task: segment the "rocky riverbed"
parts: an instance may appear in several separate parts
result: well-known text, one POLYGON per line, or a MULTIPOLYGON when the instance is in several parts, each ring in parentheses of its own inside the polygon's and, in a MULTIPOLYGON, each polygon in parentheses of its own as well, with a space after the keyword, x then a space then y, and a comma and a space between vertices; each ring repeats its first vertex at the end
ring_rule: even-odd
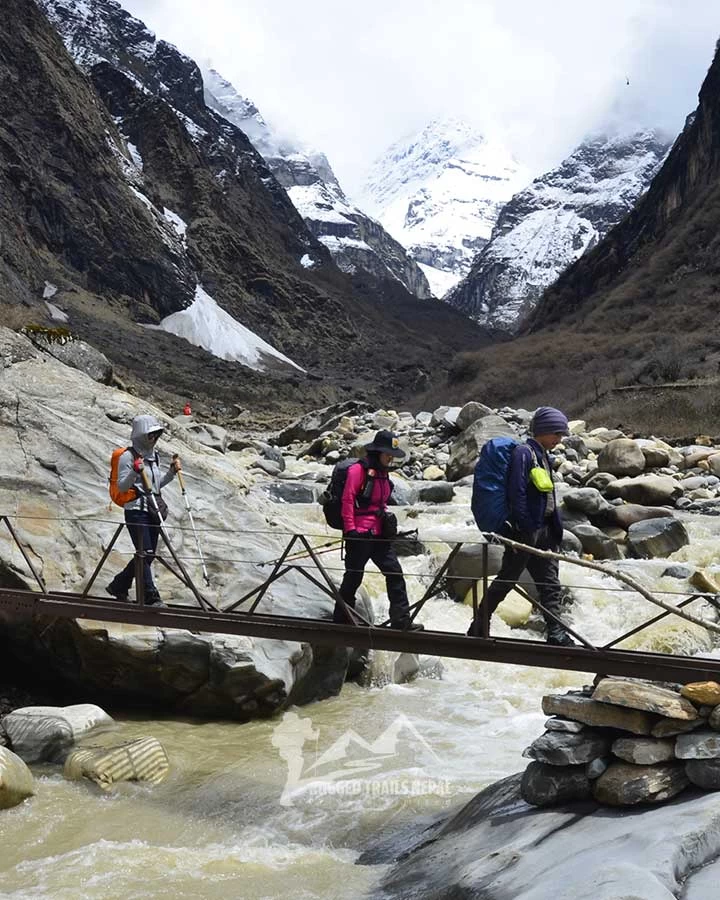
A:
MULTIPOLYGON (((483 441, 496 436, 524 437, 532 412, 467 403, 464 407, 415 412, 371 409, 354 400, 310 413, 278 433, 249 433, 167 414, 50 356, 15 333, 0 329, 0 513, 8 514, 34 564, 51 587, 75 589, 85 584, 122 518, 106 501, 107 463, 112 447, 125 445, 133 415, 150 411, 168 425, 160 452, 180 452, 211 578, 210 599, 226 606, 260 583, 293 533, 303 532, 321 546, 338 536, 325 526, 317 500, 338 460, 358 452, 379 427, 396 430, 408 455, 395 477, 400 529, 420 529, 401 549, 411 599, 418 599, 457 541, 466 543, 446 575, 445 594, 427 605, 419 618, 429 627, 464 633, 471 613, 464 604, 474 580, 482 576, 479 536, 469 511, 472 470, 483 441)), ((339 700, 303 707, 302 717, 330 717, 340 738, 352 716, 368 733, 400 711, 411 717, 427 741, 445 748, 442 765, 431 759, 429 783, 448 776, 449 794, 433 800, 434 817, 460 799, 468 800, 485 784, 522 767, 520 752, 538 736, 541 696, 557 688, 582 689, 582 676, 527 671, 513 667, 420 661, 417 666, 377 653, 361 677, 363 686, 347 685, 350 657, 327 658, 310 645, 208 636, 108 624, 35 622, 31 629, 2 621, 2 633, 19 681, 25 668, 45 671, 80 702, 142 703, 154 713, 240 719, 245 734, 271 735, 281 713, 341 693, 339 700)), ((584 573, 563 562, 560 576, 568 588, 567 619, 594 641, 606 639, 648 617, 653 608, 637 595, 620 595, 612 570, 626 571, 673 604, 696 590, 707 595, 689 609, 714 623, 717 564, 712 517, 720 507, 719 442, 705 436, 676 447, 655 437, 640 438, 577 421, 555 455, 555 478, 566 524, 564 546, 568 556, 602 561, 609 574, 584 573)), ((262 610, 329 617, 333 602, 303 578, 292 573, 269 589, 262 610)), ((628 645, 689 653, 715 653, 714 638, 692 623, 662 623, 628 645)), ((542 627, 525 600, 511 595, 492 620, 493 634, 542 640, 542 627)), ((175 485, 167 488, 172 538, 197 583, 202 584, 195 548, 175 485)), ((32 575, 4 529, 0 528, 0 583, 32 585, 32 575)), ((521 798, 519 777, 511 785, 520 846, 526 846, 525 824, 545 815, 549 833, 564 819, 558 810, 532 812, 521 798)), ((364 601, 367 614, 383 620, 386 610, 381 578, 369 570, 364 601)), ((160 589, 169 602, 194 603, 168 572, 159 571, 160 589)), ((339 579, 343 563, 332 545, 322 557, 332 578, 339 579)), ((125 563, 129 549, 121 539, 107 561, 109 574, 125 563)), ((393 774, 398 776, 418 765, 417 741, 393 774)), ((27 802, 40 809, 48 786, 40 777, 41 794, 27 802)), ((301 791, 296 801, 312 821, 313 809, 301 791)), ((500 549, 491 545, 489 576, 496 570, 500 549)), ((663 896, 646 877, 643 897, 663 896)), ((369 836, 349 838, 354 856, 369 836)), ((421 812, 403 807, 409 829, 421 812)), ((709 794, 698 810, 713 816, 709 794)), ((6 706, 28 706, 27 697, 16 697, 6 706)), ((693 855, 685 870, 696 872, 699 856, 693 855)), ((506 786, 494 789, 507 809, 506 786)), ((167 742, 171 759, 177 752, 172 734, 167 742)), ((504 890, 486 897, 521 897, 504 890)), ((692 839, 679 828, 678 844, 692 839)), ((173 791, 172 783, 148 790, 173 791)), ((344 816, 341 798, 333 815, 344 816)))

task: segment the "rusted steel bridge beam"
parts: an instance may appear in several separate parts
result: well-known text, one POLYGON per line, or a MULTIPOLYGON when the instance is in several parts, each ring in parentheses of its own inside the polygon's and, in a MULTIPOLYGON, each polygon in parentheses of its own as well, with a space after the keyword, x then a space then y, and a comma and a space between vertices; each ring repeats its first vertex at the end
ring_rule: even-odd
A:
POLYGON ((0 614, 13 617, 49 616, 135 624, 202 632, 250 636, 336 647, 340 646, 413 653, 490 662, 686 683, 701 680, 720 680, 720 659, 682 656, 616 649, 588 649, 584 647, 556 647, 542 642, 500 638, 469 637, 442 631, 407 632, 386 627, 342 625, 323 620, 254 613, 211 611, 177 605, 158 609, 62 592, 40 592, 0 589, 0 614))

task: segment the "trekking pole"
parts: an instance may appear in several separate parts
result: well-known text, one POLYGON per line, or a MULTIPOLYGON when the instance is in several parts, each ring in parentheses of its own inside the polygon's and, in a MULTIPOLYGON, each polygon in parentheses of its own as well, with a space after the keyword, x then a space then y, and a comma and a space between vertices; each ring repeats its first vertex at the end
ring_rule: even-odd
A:
POLYGON ((157 526, 162 536, 166 546, 182 576, 181 577, 174 573, 193 593, 202 609, 215 609, 200 593, 193 583, 182 562, 177 555, 171 544, 157 500, 153 490, 151 480, 144 465, 140 470, 140 475, 148 497, 157 519, 157 526))
MULTIPOLYGON (((182 473, 179 469, 176 474, 178 479, 185 506, 189 519, 193 533, 201 565, 202 572, 204 580, 207 586, 210 587, 210 581, 199 539, 186 490, 182 473)), ((178 458, 178 454, 174 454, 172 458, 174 463, 178 458)))

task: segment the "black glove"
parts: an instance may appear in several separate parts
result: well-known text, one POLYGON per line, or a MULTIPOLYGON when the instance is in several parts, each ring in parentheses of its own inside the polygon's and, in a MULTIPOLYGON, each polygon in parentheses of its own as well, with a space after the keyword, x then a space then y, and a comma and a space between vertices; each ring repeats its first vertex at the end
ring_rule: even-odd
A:
POLYGON ((343 536, 346 539, 350 539, 350 540, 362 538, 364 534, 354 529, 346 531, 343 536))

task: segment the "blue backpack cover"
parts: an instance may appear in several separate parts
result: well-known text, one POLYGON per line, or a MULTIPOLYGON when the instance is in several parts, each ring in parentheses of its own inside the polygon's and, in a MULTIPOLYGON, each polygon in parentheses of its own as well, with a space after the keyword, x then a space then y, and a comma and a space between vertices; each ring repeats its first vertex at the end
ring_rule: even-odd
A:
POLYGON ((483 447, 475 467, 471 506, 472 513, 481 532, 500 532, 510 513, 507 492, 507 486, 510 462, 515 448, 520 445, 517 440, 507 437, 498 437, 488 441, 483 447))

